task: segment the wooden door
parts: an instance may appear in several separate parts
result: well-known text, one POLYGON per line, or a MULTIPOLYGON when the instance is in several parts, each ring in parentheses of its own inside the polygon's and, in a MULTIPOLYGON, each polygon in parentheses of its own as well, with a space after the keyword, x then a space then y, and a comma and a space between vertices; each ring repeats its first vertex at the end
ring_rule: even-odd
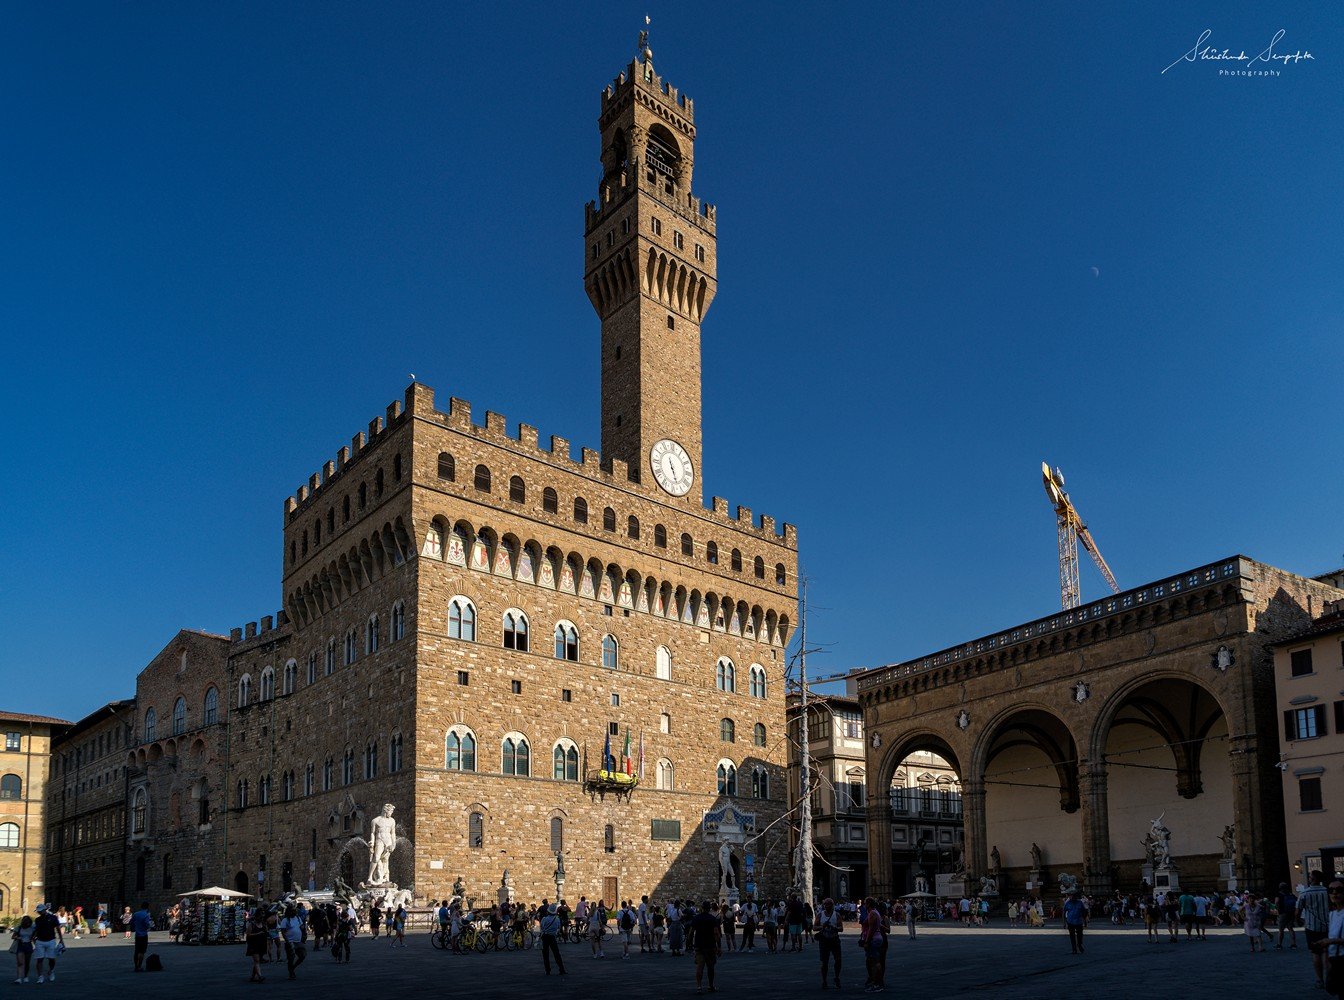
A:
POLYGON ((618 879, 615 877, 606 877, 603 881, 603 900, 609 909, 614 909, 619 906, 620 902, 618 895, 618 879))

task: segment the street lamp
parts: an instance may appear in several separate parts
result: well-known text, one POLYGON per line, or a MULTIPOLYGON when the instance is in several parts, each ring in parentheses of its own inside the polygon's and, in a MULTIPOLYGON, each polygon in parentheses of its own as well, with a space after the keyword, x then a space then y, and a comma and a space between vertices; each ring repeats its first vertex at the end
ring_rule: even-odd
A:
POLYGON ((556 866, 553 877, 556 887, 556 901, 559 902, 563 893, 563 887, 566 880, 566 872, 564 866, 562 852, 556 851, 556 866))

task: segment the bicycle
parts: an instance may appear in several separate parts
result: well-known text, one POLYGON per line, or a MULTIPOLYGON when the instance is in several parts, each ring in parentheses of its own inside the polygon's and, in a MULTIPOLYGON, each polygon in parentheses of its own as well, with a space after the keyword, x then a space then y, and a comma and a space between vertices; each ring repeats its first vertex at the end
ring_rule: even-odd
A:
POLYGON ((463 954, 469 954, 478 950, 478 943, 485 938, 474 924, 466 924, 457 934, 451 938, 451 948, 454 953, 463 954))
POLYGON ((535 945, 536 937, 535 933, 530 930, 522 929, 509 929, 504 936, 504 947, 506 951, 529 950, 535 945))
POLYGON ((430 938, 432 946, 441 950, 446 950, 452 947, 453 939, 446 924, 430 928, 430 938))

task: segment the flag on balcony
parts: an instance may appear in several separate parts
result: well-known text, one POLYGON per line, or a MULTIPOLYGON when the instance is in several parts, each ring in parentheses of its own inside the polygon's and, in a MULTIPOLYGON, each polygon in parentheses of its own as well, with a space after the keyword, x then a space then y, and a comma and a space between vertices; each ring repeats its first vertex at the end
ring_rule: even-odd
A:
POLYGON ((627 775, 633 775, 633 768, 631 756, 631 739, 629 729, 627 725, 627 731, 625 735, 625 741, 623 751, 623 769, 627 775))
POLYGON ((602 770, 606 770, 611 771, 615 769, 614 764, 614 759, 611 752, 610 733, 608 732, 605 741, 604 746, 602 770))
POLYGON ((640 781, 644 781, 645 770, 644 735, 641 728, 641 734, 639 744, 638 771, 638 777, 640 781))

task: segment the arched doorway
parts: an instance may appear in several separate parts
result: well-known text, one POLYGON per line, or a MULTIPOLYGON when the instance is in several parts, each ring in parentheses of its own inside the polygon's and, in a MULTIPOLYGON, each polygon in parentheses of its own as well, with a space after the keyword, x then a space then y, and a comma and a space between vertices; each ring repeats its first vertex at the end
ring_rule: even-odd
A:
POLYGON ((1013 712, 995 724, 981 745, 980 756, 985 792, 985 849, 990 857, 997 848, 1000 861, 999 891, 1023 891, 1034 865, 1032 851, 1038 846, 1049 885, 1062 872, 1082 877, 1084 857, 1078 779, 1078 749, 1070 729, 1057 717, 1045 709, 1025 708, 1013 712))
POLYGON ((1235 817, 1234 789, 1228 753, 1228 726, 1222 707, 1206 689, 1188 680, 1163 677, 1129 691, 1109 710, 1104 745, 1107 779, 1107 811, 1112 875, 1117 888, 1138 889, 1146 856, 1144 842, 1156 818, 1169 830, 1171 855, 1179 870, 1181 883, 1215 888, 1224 847, 1221 837, 1235 817))
POLYGON ((244 893, 249 893, 249 884, 247 875, 243 870, 239 870, 236 875, 234 881, 234 887, 236 891, 244 893))
POLYGON ((888 786, 891 826, 892 886, 897 895, 916 890, 916 879, 922 875, 928 882, 927 891, 935 891, 938 874, 952 874, 963 862, 965 836, 963 818, 961 771, 955 754, 946 742, 935 737, 925 736, 907 742, 900 747, 888 786))

